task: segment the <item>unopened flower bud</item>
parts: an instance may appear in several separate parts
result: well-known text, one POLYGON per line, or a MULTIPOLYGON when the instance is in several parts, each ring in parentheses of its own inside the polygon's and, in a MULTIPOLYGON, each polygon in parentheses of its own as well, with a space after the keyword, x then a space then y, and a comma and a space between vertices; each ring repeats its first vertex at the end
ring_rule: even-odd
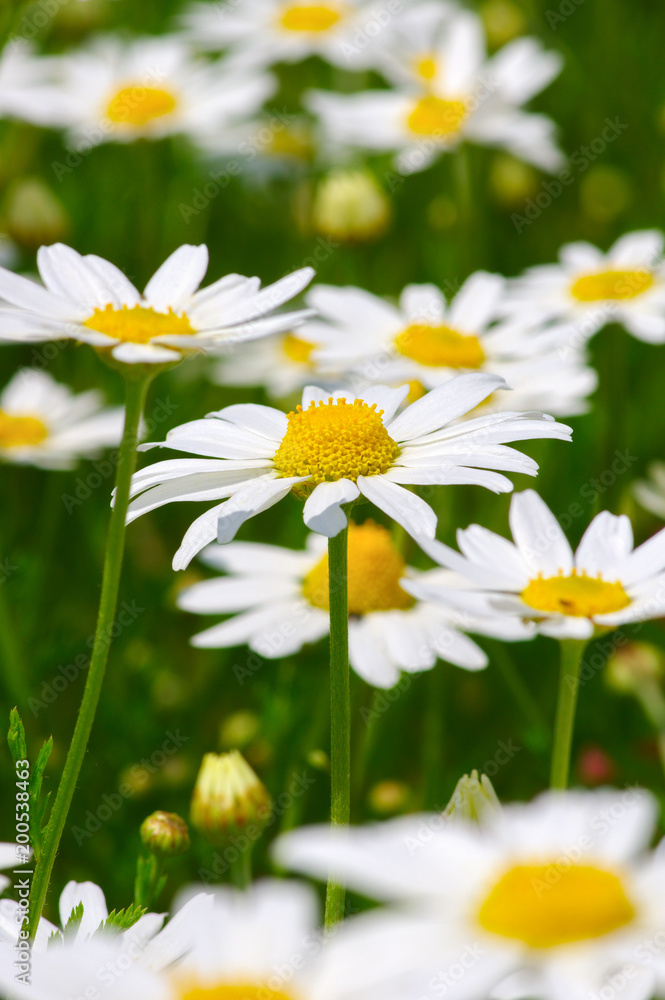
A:
POLYGON ((315 195, 312 216, 314 228, 321 233, 344 242, 362 242, 376 238, 384 233, 391 220, 391 205, 384 191, 370 172, 365 170, 333 171, 320 182, 315 195))
POLYGON ((510 0, 487 0, 481 6, 479 12, 484 24, 489 43, 494 47, 499 47, 524 32, 525 22, 524 15, 518 6, 510 0))
POLYGON ((635 694, 660 682, 665 676, 665 654, 655 646, 645 642, 631 642, 613 653, 608 659, 606 667, 606 679, 608 684, 617 691, 628 694, 635 694))
POLYGON ((5 214, 6 228, 13 239, 23 247, 32 248, 57 242, 65 236, 69 227, 67 216, 62 203, 42 180, 36 177, 27 177, 17 181, 10 187, 5 204, 5 214))
POLYGON ((271 808, 271 800, 265 787, 253 770, 237 750, 219 755, 211 753, 205 755, 197 779, 192 799, 190 817, 192 825, 215 844, 222 844, 231 836, 239 833, 250 824, 263 828, 269 817, 271 808))
POLYGON ((142 824, 140 830, 141 838, 146 848, 153 854, 161 858, 167 858, 187 852, 190 846, 190 840, 187 824, 178 814, 162 811, 156 811, 147 817, 142 824))
POLYGON ((388 815, 397 813, 405 807, 409 799, 410 789, 408 785, 403 782, 392 780, 386 780, 377 783, 370 788, 368 795, 368 802, 373 812, 382 815, 388 815))
POLYGON ((226 717, 219 726, 220 742, 223 747, 243 747, 250 743, 256 736, 260 727, 260 720, 256 714, 245 711, 238 711, 226 717))
POLYGON ((470 775, 466 774, 458 781, 452 796, 444 812, 444 816, 450 820, 460 820, 474 822, 481 824, 490 816, 500 811, 501 806, 490 779, 484 774, 478 775, 478 771, 474 769, 470 775))

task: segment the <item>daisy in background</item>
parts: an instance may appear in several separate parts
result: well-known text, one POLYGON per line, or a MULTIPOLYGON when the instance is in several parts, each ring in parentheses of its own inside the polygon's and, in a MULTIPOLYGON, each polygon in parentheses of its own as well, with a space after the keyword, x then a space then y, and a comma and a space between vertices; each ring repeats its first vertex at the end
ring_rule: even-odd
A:
POLYGON ((597 376, 580 355, 562 359, 557 352, 558 331, 521 325, 497 325, 496 320, 505 291, 505 278, 480 271, 470 276, 448 304, 443 293, 435 285, 408 285, 395 305, 360 288, 318 285, 308 293, 308 302, 319 315, 299 330, 299 336, 314 343, 307 359, 313 368, 320 372, 345 371, 356 387, 379 382, 393 384, 409 383, 432 390, 463 371, 485 371, 502 377, 513 392, 499 391, 481 405, 483 412, 489 406, 493 411, 543 409, 562 417, 586 411, 585 397, 596 388, 597 376))
POLYGON ((243 0, 242 4, 218 6, 207 3, 193 3, 182 17, 186 37, 205 50, 231 49, 233 61, 239 65, 254 64, 269 65, 281 62, 296 62, 316 55, 339 67, 351 69, 365 68, 373 64, 371 52, 376 34, 384 27, 387 9, 375 0, 326 0, 314 3, 309 0, 243 0))
POLYGON ((277 86, 273 77, 255 69, 228 68, 222 61, 211 63, 195 56, 180 36, 168 36, 128 39, 113 35, 96 36, 86 47, 48 59, 49 83, 40 93, 33 109, 29 104, 29 93, 23 103, 29 107, 30 119, 46 127, 67 129, 72 142, 85 142, 88 146, 110 141, 131 142, 141 138, 156 139, 184 133, 194 140, 215 130, 230 128, 258 111, 277 86))
MULTIPOLYGON (((370 520, 361 524, 349 523, 348 564, 349 652, 351 666, 368 684, 389 689, 399 681, 400 671, 417 672, 432 668, 439 658, 471 671, 484 668, 488 662, 486 654, 462 632, 470 631, 510 640, 530 638, 532 630, 517 619, 466 616, 442 605, 417 601, 401 587, 402 578, 431 580, 451 575, 435 569, 424 573, 407 566, 391 538, 390 531, 370 520)), ((328 557, 325 537, 317 534, 309 535, 304 552, 258 543, 234 543, 209 546, 201 555, 202 562, 229 575, 199 582, 180 592, 177 606, 186 611, 205 615, 233 614, 228 620, 194 636, 191 644, 201 648, 220 648, 245 644, 264 658, 278 658, 298 652, 305 643, 315 642, 329 633, 328 557)))
POLYGON ((558 264, 539 266, 530 269, 521 277, 510 283, 508 293, 501 306, 507 318, 534 325, 550 322, 569 323, 569 329, 562 328, 561 339, 573 348, 583 346, 586 341, 608 323, 619 323, 639 340, 659 344, 665 342, 665 264, 663 260, 663 234, 656 230, 643 230, 624 235, 604 254, 594 246, 585 242, 567 244, 560 249, 558 264))
POLYGON ((348 524, 344 507, 363 495, 414 536, 435 537, 436 517, 430 505, 402 485, 479 484, 500 493, 512 490, 512 483, 495 469, 536 475, 537 463, 504 443, 540 437, 570 440, 571 429, 542 414, 502 413, 457 423, 457 419, 479 404, 485 397, 505 383, 498 377, 472 372, 439 387, 394 416, 409 390, 375 386, 358 399, 351 390, 338 390, 331 394, 315 387, 307 387, 297 410, 287 415, 275 409, 253 404, 235 404, 169 431, 165 442, 139 446, 142 450, 162 446, 201 457, 168 460, 143 469, 133 476, 128 522, 169 502, 225 500, 194 520, 173 560, 174 569, 184 569, 198 552, 215 539, 228 543, 246 520, 274 505, 293 491, 296 497, 307 497, 303 513, 305 523, 316 532, 333 538, 348 524))
POLYGON ((41 124, 40 104, 46 98, 52 62, 50 58, 35 56, 33 47, 23 40, 11 40, 0 52, 0 118, 17 118, 41 124))
MULTIPOLYGON (((484 31, 480 19, 464 10, 442 22, 441 30, 426 52, 418 52, 421 42, 420 32, 413 32, 413 46, 409 47, 399 33, 400 22, 396 22, 392 59, 382 58, 382 66, 400 67, 394 74, 396 89, 367 91, 349 96, 311 90, 304 103, 319 117, 326 143, 334 150, 347 147, 397 154, 397 167, 403 175, 427 168, 441 153, 456 149, 463 141, 504 148, 515 156, 547 170, 557 170, 564 160, 554 141, 555 125, 548 117, 524 112, 520 106, 542 89, 561 71, 561 57, 543 50, 534 39, 522 39, 509 44, 490 59, 486 57, 484 31)), ((414 8, 410 22, 417 23, 419 8, 414 8)), ((392 37, 386 28, 385 40, 392 37)))
POLYGON ((122 407, 104 408, 102 395, 94 390, 76 395, 66 386, 58 383, 47 373, 32 369, 21 369, 0 394, 0 458, 7 463, 28 464, 49 469, 72 469, 80 458, 94 457, 106 448, 120 445, 123 427, 123 411, 122 407))
MULTIPOLYGON (((630 519, 603 511, 589 524, 575 554, 551 510, 532 489, 514 496, 509 510, 513 543, 477 524, 457 533, 460 554, 434 539, 420 542, 434 560, 463 577, 471 586, 455 594, 455 606, 479 615, 485 610, 535 621, 540 633, 559 639, 590 640, 597 629, 613 629, 621 625, 661 617, 665 612, 665 529, 635 549, 630 519)), ((417 597, 436 601, 436 588, 411 580, 403 586, 417 597)), ((451 601, 450 591, 444 592, 441 599, 451 601)))
POLYGON ((649 464, 647 471, 648 478, 634 483, 633 492, 636 499, 644 508, 661 519, 665 521, 665 462, 655 461, 649 464))
POLYGON ((310 310, 269 315, 304 289, 314 275, 313 268, 303 268, 260 290, 260 280, 231 273, 197 292, 208 265, 207 246, 182 245, 161 265, 141 294, 117 267, 96 255, 83 256, 61 243, 38 250, 37 263, 44 286, 0 267, 0 295, 12 308, 0 308, 0 341, 33 342, 71 338, 109 352, 116 361, 127 363, 174 363, 190 352, 208 351, 221 344, 236 343, 290 328, 312 315, 310 310))
POLYGON ((363 922, 367 940, 357 940, 369 967, 385 953, 415 976, 409 996, 461 995, 466 1000, 484 1000, 489 995, 506 1000, 588 1000, 593 997, 630 995, 631 1000, 649 1000, 665 983, 662 932, 665 922, 665 853, 646 850, 655 828, 656 802, 648 792, 631 789, 624 791, 546 793, 528 804, 511 804, 484 814, 482 825, 459 818, 452 824, 437 814, 404 817, 374 825, 332 832, 329 827, 304 828, 285 835, 277 842, 276 859, 282 866, 324 878, 331 868, 362 894, 394 904, 390 910, 368 914, 363 922))

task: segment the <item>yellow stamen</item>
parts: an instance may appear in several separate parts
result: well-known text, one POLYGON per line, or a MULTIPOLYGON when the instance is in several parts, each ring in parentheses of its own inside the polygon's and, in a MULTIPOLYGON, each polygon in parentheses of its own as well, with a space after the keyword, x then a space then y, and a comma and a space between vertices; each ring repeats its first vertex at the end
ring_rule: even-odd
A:
POLYGON ((559 576, 547 578, 540 576, 530 582, 521 595, 522 599, 533 608, 544 611, 558 613, 568 616, 590 618, 596 615, 606 614, 618 611, 630 605, 631 601, 620 582, 606 582, 599 577, 593 578, 574 570, 570 576, 559 576))
POLYGON ((412 108, 407 119, 407 124, 410 130, 416 134, 441 138, 446 137, 458 132, 467 115, 467 108, 464 102, 457 100, 447 100, 432 96, 428 96, 418 100, 412 108))
MULTIPOLYGON (((405 565, 404 560, 394 545, 387 529, 370 520, 361 525, 349 523, 348 548, 348 606, 350 615, 363 615, 375 611, 405 610, 413 606, 415 600, 401 588, 399 582, 404 573, 405 565)), ((303 594, 307 601, 316 607, 329 611, 328 574, 328 557, 326 554, 306 577, 303 584, 303 594)))
POLYGON ((109 304, 102 309, 96 308, 93 313, 82 325, 92 330, 101 332, 120 341, 145 344, 157 337, 168 335, 192 335, 196 332, 191 326, 187 317, 177 315, 170 309, 166 314, 153 309, 140 306, 115 308, 109 304))
POLYGON ((31 416, 20 416, 12 415, 0 410, 0 448, 15 448, 35 446, 43 442, 49 435, 48 429, 41 419, 31 416))
POLYGON ((477 369, 484 363, 485 355, 479 339, 475 336, 462 334, 446 326, 433 326, 422 324, 413 324, 399 334, 395 341, 395 347, 399 353, 428 366, 477 369))
POLYGON ((333 6, 313 5, 298 5, 288 6, 283 12, 280 19, 281 26, 289 31, 304 32, 324 32, 330 30, 341 18, 341 11, 333 6))
POLYGON ((147 87, 138 83, 125 87, 118 91, 109 102, 107 109, 107 117, 114 123, 124 124, 141 127, 155 119, 170 114, 175 110, 177 102, 173 94, 164 89, 147 87))
POLYGON ((286 356, 294 362, 305 365, 309 362, 310 356, 316 345, 301 339, 288 332, 284 337, 282 343, 282 348, 286 356))
POLYGON ((355 482, 359 475, 368 476, 388 472, 399 452, 399 446, 388 434, 381 419, 382 411, 376 411, 376 404, 369 405, 360 399, 348 404, 345 399, 334 400, 330 396, 327 403, 311 403, 305 411, 299 404, 296 411, 289 414, 287 430, 273 461, 282 477, 311 476, 314 484, 346 478, 355 482))
POLYGON ((293 998, 280 990, 274 990, 263 984, 241 984, 223 983, 219 985, 184 987, 177 992, 178 1000, 293 1000, 293 998))
POLYGON ((518 865, 508 870, 497 882, 480 908, 478 919, 482 927, 495 934, 519 940, 534 948, 549 948, 603 936, 632 922, 636 914, 619 876, 613 872, 588 865, 576 865, 554 860, 549 864, 518 865))
POLYGON ((609 270, 604 272, 582 276, 573 283, 570 290, 573 297, 582 302, 588 302, 612 300, 629 300, 642 294, 654 285, 654 276, 650 271, 646 270, 629 271, 625 270, 609 270))

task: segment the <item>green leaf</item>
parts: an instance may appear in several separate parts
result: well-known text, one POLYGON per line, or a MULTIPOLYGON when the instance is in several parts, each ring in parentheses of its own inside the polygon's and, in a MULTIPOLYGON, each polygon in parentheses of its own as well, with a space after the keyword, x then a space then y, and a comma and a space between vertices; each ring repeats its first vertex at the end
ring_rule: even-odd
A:
POLYGON ((132 926, 147 912, 147 908, 136 904, 131 905, 118 911, 114 910, 110 913, 106 921, 100 926, 99 930, 115 928, 122 931, 126 930, 132 926))
POLYGON ((84 907, 81 901, 77 906, 73 908, 71 913, 63 928, 63 933, 66 938, 75 934, 79 927, 83 917, 84 911, 84 907))
POLYGON ((15 707, 10 710, 10 722, 8 734, 8 743, 14 762, 27 759, 27 751, 24 727, 17 708, 15 707))

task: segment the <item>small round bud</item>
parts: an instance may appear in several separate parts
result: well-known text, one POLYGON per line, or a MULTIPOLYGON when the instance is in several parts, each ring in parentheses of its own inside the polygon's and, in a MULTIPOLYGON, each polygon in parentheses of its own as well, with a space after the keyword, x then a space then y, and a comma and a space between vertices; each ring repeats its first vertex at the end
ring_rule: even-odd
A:
POLYGON ((220 725, 219 735, 221 747, 244 747, 252 741, 258 733, 260 726, 260 720, 256 714, 246 711, 238 711, 226 717, 220 725))
POLYGON ((399 812, 407 805, 410 794, 410 787, 403 782, 392 780, 384 780, 372 786, 368 794, 368 803, 373 812, 382 815, 391 815, 399 812))
POLYGON ((60 201, 47 185, 39 177, 26 177, 14 182, 8 192, 5 205, 5 219, 7 230, 12 238, 20 245, 29 249, 59 241, 67 234, 69 224, 65 209, 60 201))
POLYGON ((466 774, 458 781, 451 798, 444 812, 444 816, 450 820, 460 820, 482 824, 488 816, 501 810, 501 805, 491 782, 487 775, 483 774, 479 776, 478 771, 474 769, 470 775, 466 774))
POLYGON ((141 825, 140 832, 143 843, 152 854, 165 858, 185 853, 190 848, 190 840, 187 824, 178 814, 162 811, 156 811, 147 817, 141 825))
POLYGON ((370 172, 363 170, 333 171, 320 182, 315 195, 312 216, 313 226, 318 232, 344 242, 362 242, 378 238, 388 228, 392 214, 391 205, 384 191, 370 172))
POLYGON ((215 844, 223 844, 231 836, 251 825, 261 828, 266 824, 271 812, 271 799, 265 787, 247 762, 237 750, 220 755, 209 753, 204 756, 195 786, 191 804, 190 817, 192 825, 215 844))

